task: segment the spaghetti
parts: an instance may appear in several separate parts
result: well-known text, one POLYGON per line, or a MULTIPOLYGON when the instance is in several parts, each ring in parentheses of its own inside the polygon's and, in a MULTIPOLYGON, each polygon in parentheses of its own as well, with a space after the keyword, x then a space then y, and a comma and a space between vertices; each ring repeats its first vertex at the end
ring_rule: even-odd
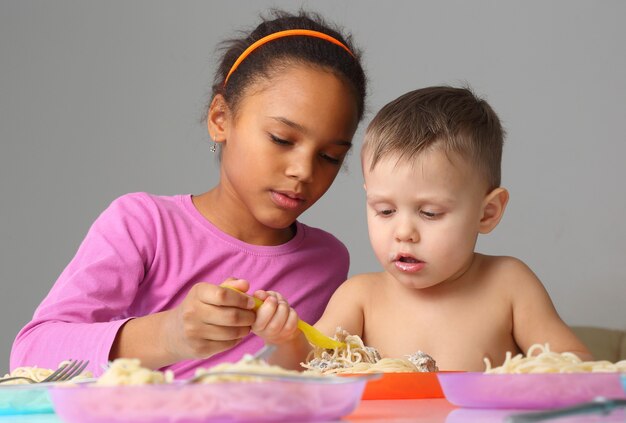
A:
MULTIPOLYGON (((52 374, 55 370, 33 366, 16 367, 12 372, 4 375, 2 379, 12 377, 24 377, 32 379, 35 383, 42 381, 52 374)), ((87 371, 79 374, 70 380, 74 381, 93 377, 91 372, 87 371)), ((10 381, 4 382, 3 385, 22 384, 27 384, 32 383, 25 379, 16 379, 10 381)), ((58 369, 70 363, 68 361, 64 361, 59 364, 58 369)))
POLYGON ((106 386, 135 385, 158 384, 164 384, 173 382, 173 372, 169 371, 162 372, 149 369, 141 366, 139 359, 119 358, 109 364, 108 368, 105 371, 97 380, 95 385, 106 386))
POLYGON ((208 369, 202 368, 197 369, 195 373, 195 378, 199 378, 199 383, 210 383, 228 381, 252 381, 262 379, 262 375, 279 375, 302 376, 320 376, 320 372, 316 371, 306 372, 301 372, 293 370, 289 370, 276 365, 272 365, 261 359, 256 359, 247 353, 240 361, 233 363, 222 363, 208 369))
POLYGON ((358 373, 404 372, 418 372, 437 371, 438 369, 434 360, 427 354, 420 351, 404 358, 382 358, 377 350, 372 347, 365 346, 361 338, 356 335, 351 335, 341 328, 337 328, 334 339, 343 342, 345 346, 335 349, 326 349, 315 347, 308 356, 306 362, 300 364, 305 368, 311 371, 315 370, 325 374, 358 373))
POLYGON ((501 366, 493 368, 489 359, 484 357, 486 368, 485 373, 501 374, 516 373, 567 373, 590 372, 626 372, 626 359, 615 363, 606 360, 598 361, 582 361, 576 354, 569 352, 558 353, 550 351, 549 344, 533 344, 527 351, 526 357, 521 353, 514 356, 508 351, 504 362, 501 366))

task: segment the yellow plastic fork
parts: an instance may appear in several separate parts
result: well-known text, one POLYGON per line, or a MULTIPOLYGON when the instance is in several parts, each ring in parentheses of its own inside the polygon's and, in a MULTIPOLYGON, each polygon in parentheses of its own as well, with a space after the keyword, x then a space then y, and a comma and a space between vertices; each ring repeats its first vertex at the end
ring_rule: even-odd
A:
MULTIPOLYGON (((312 345, 326 349, 337 349, 345 346, 345 343, 338 341, 326 336, 314 327, 300 319, 298 319, 297 326, 307 339, 312 345)), ((253 299, 255 303, 254 311, 256 310, 264 303, 259 299, 249 295, 227 285, 221 285, 224 287, 236 291, 253 299)))

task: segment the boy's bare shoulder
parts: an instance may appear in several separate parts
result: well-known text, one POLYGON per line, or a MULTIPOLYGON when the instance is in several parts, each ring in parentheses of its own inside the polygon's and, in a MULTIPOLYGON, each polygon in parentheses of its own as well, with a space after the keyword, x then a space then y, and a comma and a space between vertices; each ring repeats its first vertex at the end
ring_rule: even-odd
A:
POLYGON ((323 332, 329 334, 334 333, 336 328, 340 327, 352 334, 362 336, 363 334, 365 310, 380 293, 383 285, 382 281, 383 273, 367 273, 353 276, 342 283, 332 296, 323 315, 315 326, 323 332))
POLYGON ((499 276, 503 274, 512 277, 534 276, 534 274, 528 265, 527 265, 521 260, 517 258, 509 256, 493 256, 480 254, 476 254, 480 261, 480 271, 491 275, 495 275, 499 276))
POLYGON ((386 277, 384 272, 373 272, 371 273, 364 273, 352 276, 348 279, 339 287, 337 291, 344 295, 356 296, 361 297, 365 295, 370 295, 383 287, 385 277, 386 277))
POLYGON ((496 256, 480 255, 480 268, 479 270, 481 279, 489 282, 489 286, 501 288, 512 294, 520 294, 523 292, 536 292, 545 290, 542 283, 528 265, 521 260, 517 258, 509 256, 496 256))
POLYGON ((349 278, 346 282, 351 281, 361 282, 365 283, 369 283, 378 281, 379 282, 385 278, 385 272, 371 272, 369 273, 363 273, 355 275, 349 278))
POLYGON ((363 284, 372 285, 378 285, 382 284, 384 280, 388 277, 385 272, 373 272, 369 273, 365 273, 354 275, 343 283, 358 286, 363 286, 363 284))

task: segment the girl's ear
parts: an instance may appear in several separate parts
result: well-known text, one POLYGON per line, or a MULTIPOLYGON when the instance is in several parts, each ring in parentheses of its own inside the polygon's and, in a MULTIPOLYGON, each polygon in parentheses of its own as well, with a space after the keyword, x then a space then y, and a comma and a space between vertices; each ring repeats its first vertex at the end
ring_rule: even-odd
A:
POLYGON ((210 136, 214 142, 219 143, 226 141, 228 133, 228 124, 229 108, 224 98, 221 94, 217 94, 213 99, 210 105, 207 117, 207 128, 210 136))
POLYGON ((492 231, 500 221, 503 215, 509 199, 509 193, 505 188, 499 187, 493 190, 485 196, 483 202, 481 219, 479 225, 479 233, 486 234, 492 231))

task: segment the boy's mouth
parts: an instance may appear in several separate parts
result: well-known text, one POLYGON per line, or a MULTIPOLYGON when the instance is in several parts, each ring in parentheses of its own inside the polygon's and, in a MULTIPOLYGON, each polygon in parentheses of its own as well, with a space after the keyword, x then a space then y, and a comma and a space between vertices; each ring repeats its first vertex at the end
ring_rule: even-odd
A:
POLYGON ((390 254, 392 263, 393 263, 397 269, 404 273, 408 273, 410 274, 418 272, 425 267, 425 262, 422 261, 409 254, 403 253, 390 254))
POLYGON ((418 260, 414 258, 410 257, 400 257, 398 261, 408 263, 414 263, 418 262, 418 260))
POLYGON ((416 258, 409 254, 405 253, 391 253, 390 256, 392 262, 413 263, 421 263, 422 261, 416 258))

